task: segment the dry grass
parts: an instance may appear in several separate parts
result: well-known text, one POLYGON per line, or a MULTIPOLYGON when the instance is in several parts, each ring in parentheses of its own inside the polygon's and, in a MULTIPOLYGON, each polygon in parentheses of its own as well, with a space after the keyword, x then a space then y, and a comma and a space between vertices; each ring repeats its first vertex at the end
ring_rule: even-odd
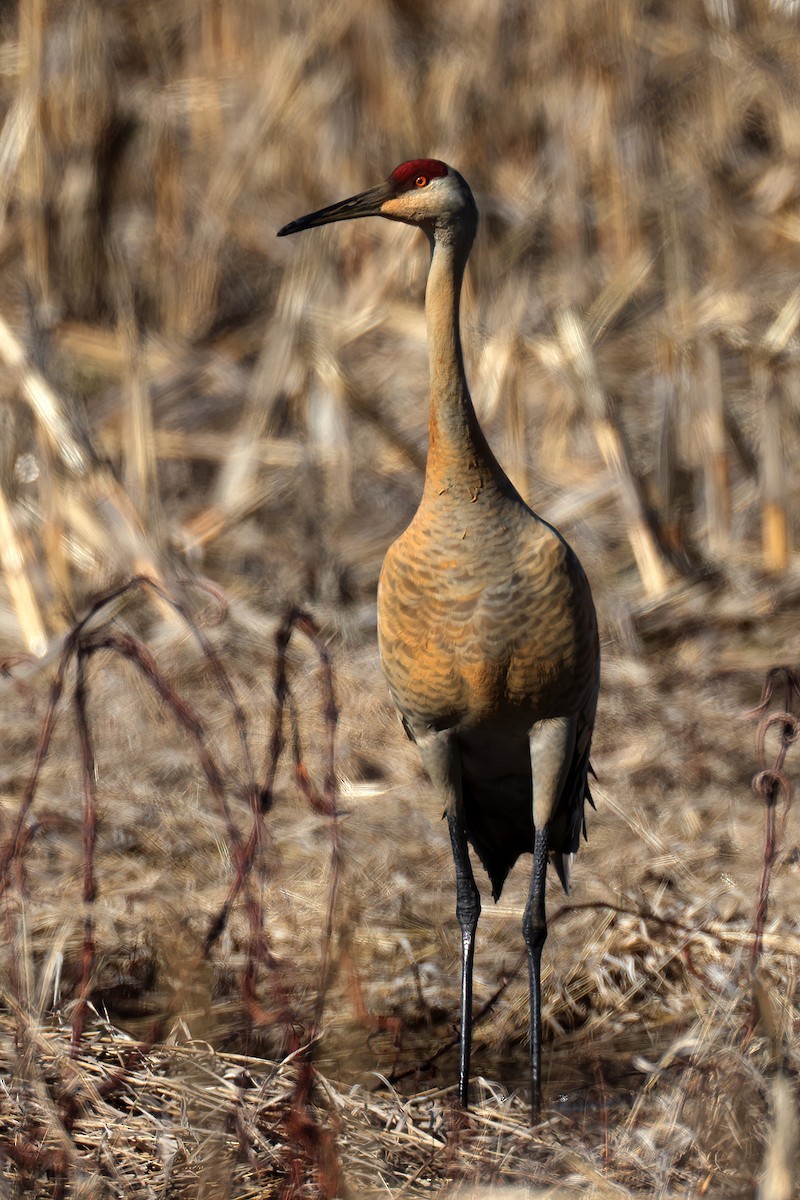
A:
POLYGON ((158 595, 108 605, 89 632, 118 639, 84 659, 89 757, 74 662, 66 672, 62 711, 8 880, 0 980, 0 1195, 89 1196, 411 1195, 501 1183, 529 1194, 791 1196, 795 1188, 798 957, 796 820, 781 801, 756 983, 750 966, 764 852, 763 807, 750 786, 762 763, 747 718, 769 667, 796 659, 800 308, 800 40, 793 5, 754 0, 524 4, 214 0, 29 0, 0 14, 0 839, 8 852, 66 635, 93 595, 143 571, 183 603, 232 681, 254 760, 249 773, 236 714, 193 633, 158 595), (421 153, 452 160, 473 184, 483 218, 463 305, 468 367, 481 420, 519 489, 576 545, 592 581, 602 620, 604 675, 595 752, 598 806, 569 901, 551 892, 545 1011, 547 1123, 532 1133, 525 1117, 526 999, 519 928, 527 881, 520 865, 497 907, 485 906, 476 957, 476 1106, 468 1122, 454 1109, 452 1030, 458 988, 449 848, 434 798, 389 706, 374 647, 374 590, 383 552, 415 510, 425 450, 424 248, 409 230, 370 221, 286 243, 273 235, 286 220, 374 183, 399 161, 421 153), (274 751, 276 630, 291 603, 311 610, 332 652, 338 703, 336 822, 325 777, 326 701, 315 646, 299 632, 288 645, 287 668, 312 786, 292 767, 291 725, 251 864, 238 851, 259 823, 250 805, 274 751), (86 805, 98 815, 93 900, 86 872, 86 805), (203 944, 236 881, 241 891, 207 953, 203 944), (156 665, 142 672, 120 645, 147 647, 156 665), (197 746, 220 768, 221 792, 212 791, 197 746), (323 937, 336 882, 332 938, 323 937))

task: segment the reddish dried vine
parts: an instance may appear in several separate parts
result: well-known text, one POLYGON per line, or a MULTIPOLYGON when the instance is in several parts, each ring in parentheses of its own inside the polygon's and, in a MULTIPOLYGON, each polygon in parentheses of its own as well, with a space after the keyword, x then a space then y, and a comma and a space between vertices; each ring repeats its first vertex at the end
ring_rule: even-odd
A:
MULTIPOLYGON (((275 714, 262 783, 256 780, 245 715, 223 663, 208 638, 186 608, 163 585, 140 575, 98 597, 64 639, 51 685, 30 774, 8 839, 0 851, 0 895, 24 884, 24 856, 39 827, 30 817, 74 663, 73 706, 78 734, 83 786, 83 889, 84 925, 79 983, 72 1021, 71 1057, 79 1058, 94 974, 95 952, 93 907, 99 888, 95 859, 97 818, 94 743, 89 712, 92 659, 102 651, 129 662, 142 676, 191 741, 208 786, 224 818, 234 875, 225 900, 197 951, 197 967, 207 958, 226 924, 235 900, 242 894, 250 928, 248 958, 240 983, 241 1000, 253 1023, 282 1025, 289 1052, 300 1055, 298 1075, 284 1131, 287 1138, 287 1197, 305 1186, 301 1160, 312 1164, 320 1197, 333 1197, 338 1187, 339 1169, 332 1135, 314 1119, 309 1106, 314 1083, 313 1055, 326 995, 336 898, 341 864, 334 752, 338 717, 330 656, 319 629, 308 613, 292 608, 276 633, 275 714), (295 1012, 266 938, 262 898, 249 878, 264 841, 264 818, 272 804, 275 778, 284 747, 283 723, 288 712, 294 778, 312 809, 331 818, 331 867, 327 910, 321 941, 317 1004, 310 1029, 306 1030, 295 1012), (182 619, 202 651, 238 731, 241 759, 238 771, 211 753, 202 718, 165 677, 150 650, 137 638, 113 627, 113 617, 101 624, 105 609, 132 592, 150 591, 182 619), (288 681, 287 650, 295 629, 311 641, 320 663, 325 701, 324 781, 321 791, 316 788, 304 760, 298 710, 288 681), (231 791, 240 795, 242 777, 252 822, 246 838, 241 835, 229 801, 231 791), (257 993, 260 966, 271 971, 275 1004, 266 1006, 257 993)), ((55 1175, 55 1194, 64 1194, 72 1168, 67 1155, 49 1150, 32 1127, 11 1146, 0 1138, 2 1149, 27 1171, 43 1170, 55 1175)), ((132 1069, 164 1035, 181 1002, 182 988, 178 988, 165 1012, 155 1020, 148 1036, 130 1050, 124 1061, 95 1090, 105 1100, 129 1083, 132 1069)), ((68 1135, 82 1107, 91 1105, 92 1097, 76 1087, 74 1079, 61 1087, 60 1118, 68 1135)), ((224 597, 212 588, 211 595, 225 611, 224 597)))

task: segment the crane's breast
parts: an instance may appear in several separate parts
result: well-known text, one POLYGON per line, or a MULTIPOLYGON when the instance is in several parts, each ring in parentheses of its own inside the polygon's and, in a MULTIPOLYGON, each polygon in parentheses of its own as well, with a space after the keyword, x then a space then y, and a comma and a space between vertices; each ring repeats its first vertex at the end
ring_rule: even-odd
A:
POLYGON ((396 704, 410 720, 421 725, 478 724, 491 718, 527 727, 534 721, 573 710, 579 694, 591 686, 592 635, 597 642, 593 607, 585 578, 569 548, 546 526, 543 536, 504 537, 501 531, 490 541, 431 538, 413 524, 388 551, 380 578, 378 598, 378 635, 383 668, 396 704))

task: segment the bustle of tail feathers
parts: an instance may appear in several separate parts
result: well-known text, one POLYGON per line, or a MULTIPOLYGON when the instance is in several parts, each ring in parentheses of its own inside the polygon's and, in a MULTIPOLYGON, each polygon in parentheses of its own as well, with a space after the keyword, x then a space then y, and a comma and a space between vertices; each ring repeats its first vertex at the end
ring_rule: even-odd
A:
MULTIPOLYGON (((509 870, 514 860, 507 862, 497 857, 486 847, 476 840, 472 830, 467 831, 471 843, 490 879, 494 902, 498 901, 509 870)), ((565 893, 569 895, 572 868, 577 856, 575 851, 552 851, 549 857, 557 873, 565 893)), ((588 775, 598 779, 591 763, 587 761, 583 789, 583 797, 595 810, 596 806, 588 782, 588 775)), ((584 810, 581 804, 577 838, 573 843, 577 847, 581 831, 584 839, 588 840, 584 810)), ((406 734, 412 742, 417 742, 413 730, 404 714, 398 714, 406 734)), ((446 819, 447 811, 442 812, 442 819, 446 819)))

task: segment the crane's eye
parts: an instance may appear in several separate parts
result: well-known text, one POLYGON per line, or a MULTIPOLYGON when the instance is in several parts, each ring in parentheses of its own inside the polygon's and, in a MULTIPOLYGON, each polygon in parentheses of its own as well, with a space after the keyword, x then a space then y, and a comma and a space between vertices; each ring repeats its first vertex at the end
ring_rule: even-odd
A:
POLYGON ((415 187, 420 188, 425 187, 428 183, 428 178, 423 175, 418 175, 415 180, 415 187))

